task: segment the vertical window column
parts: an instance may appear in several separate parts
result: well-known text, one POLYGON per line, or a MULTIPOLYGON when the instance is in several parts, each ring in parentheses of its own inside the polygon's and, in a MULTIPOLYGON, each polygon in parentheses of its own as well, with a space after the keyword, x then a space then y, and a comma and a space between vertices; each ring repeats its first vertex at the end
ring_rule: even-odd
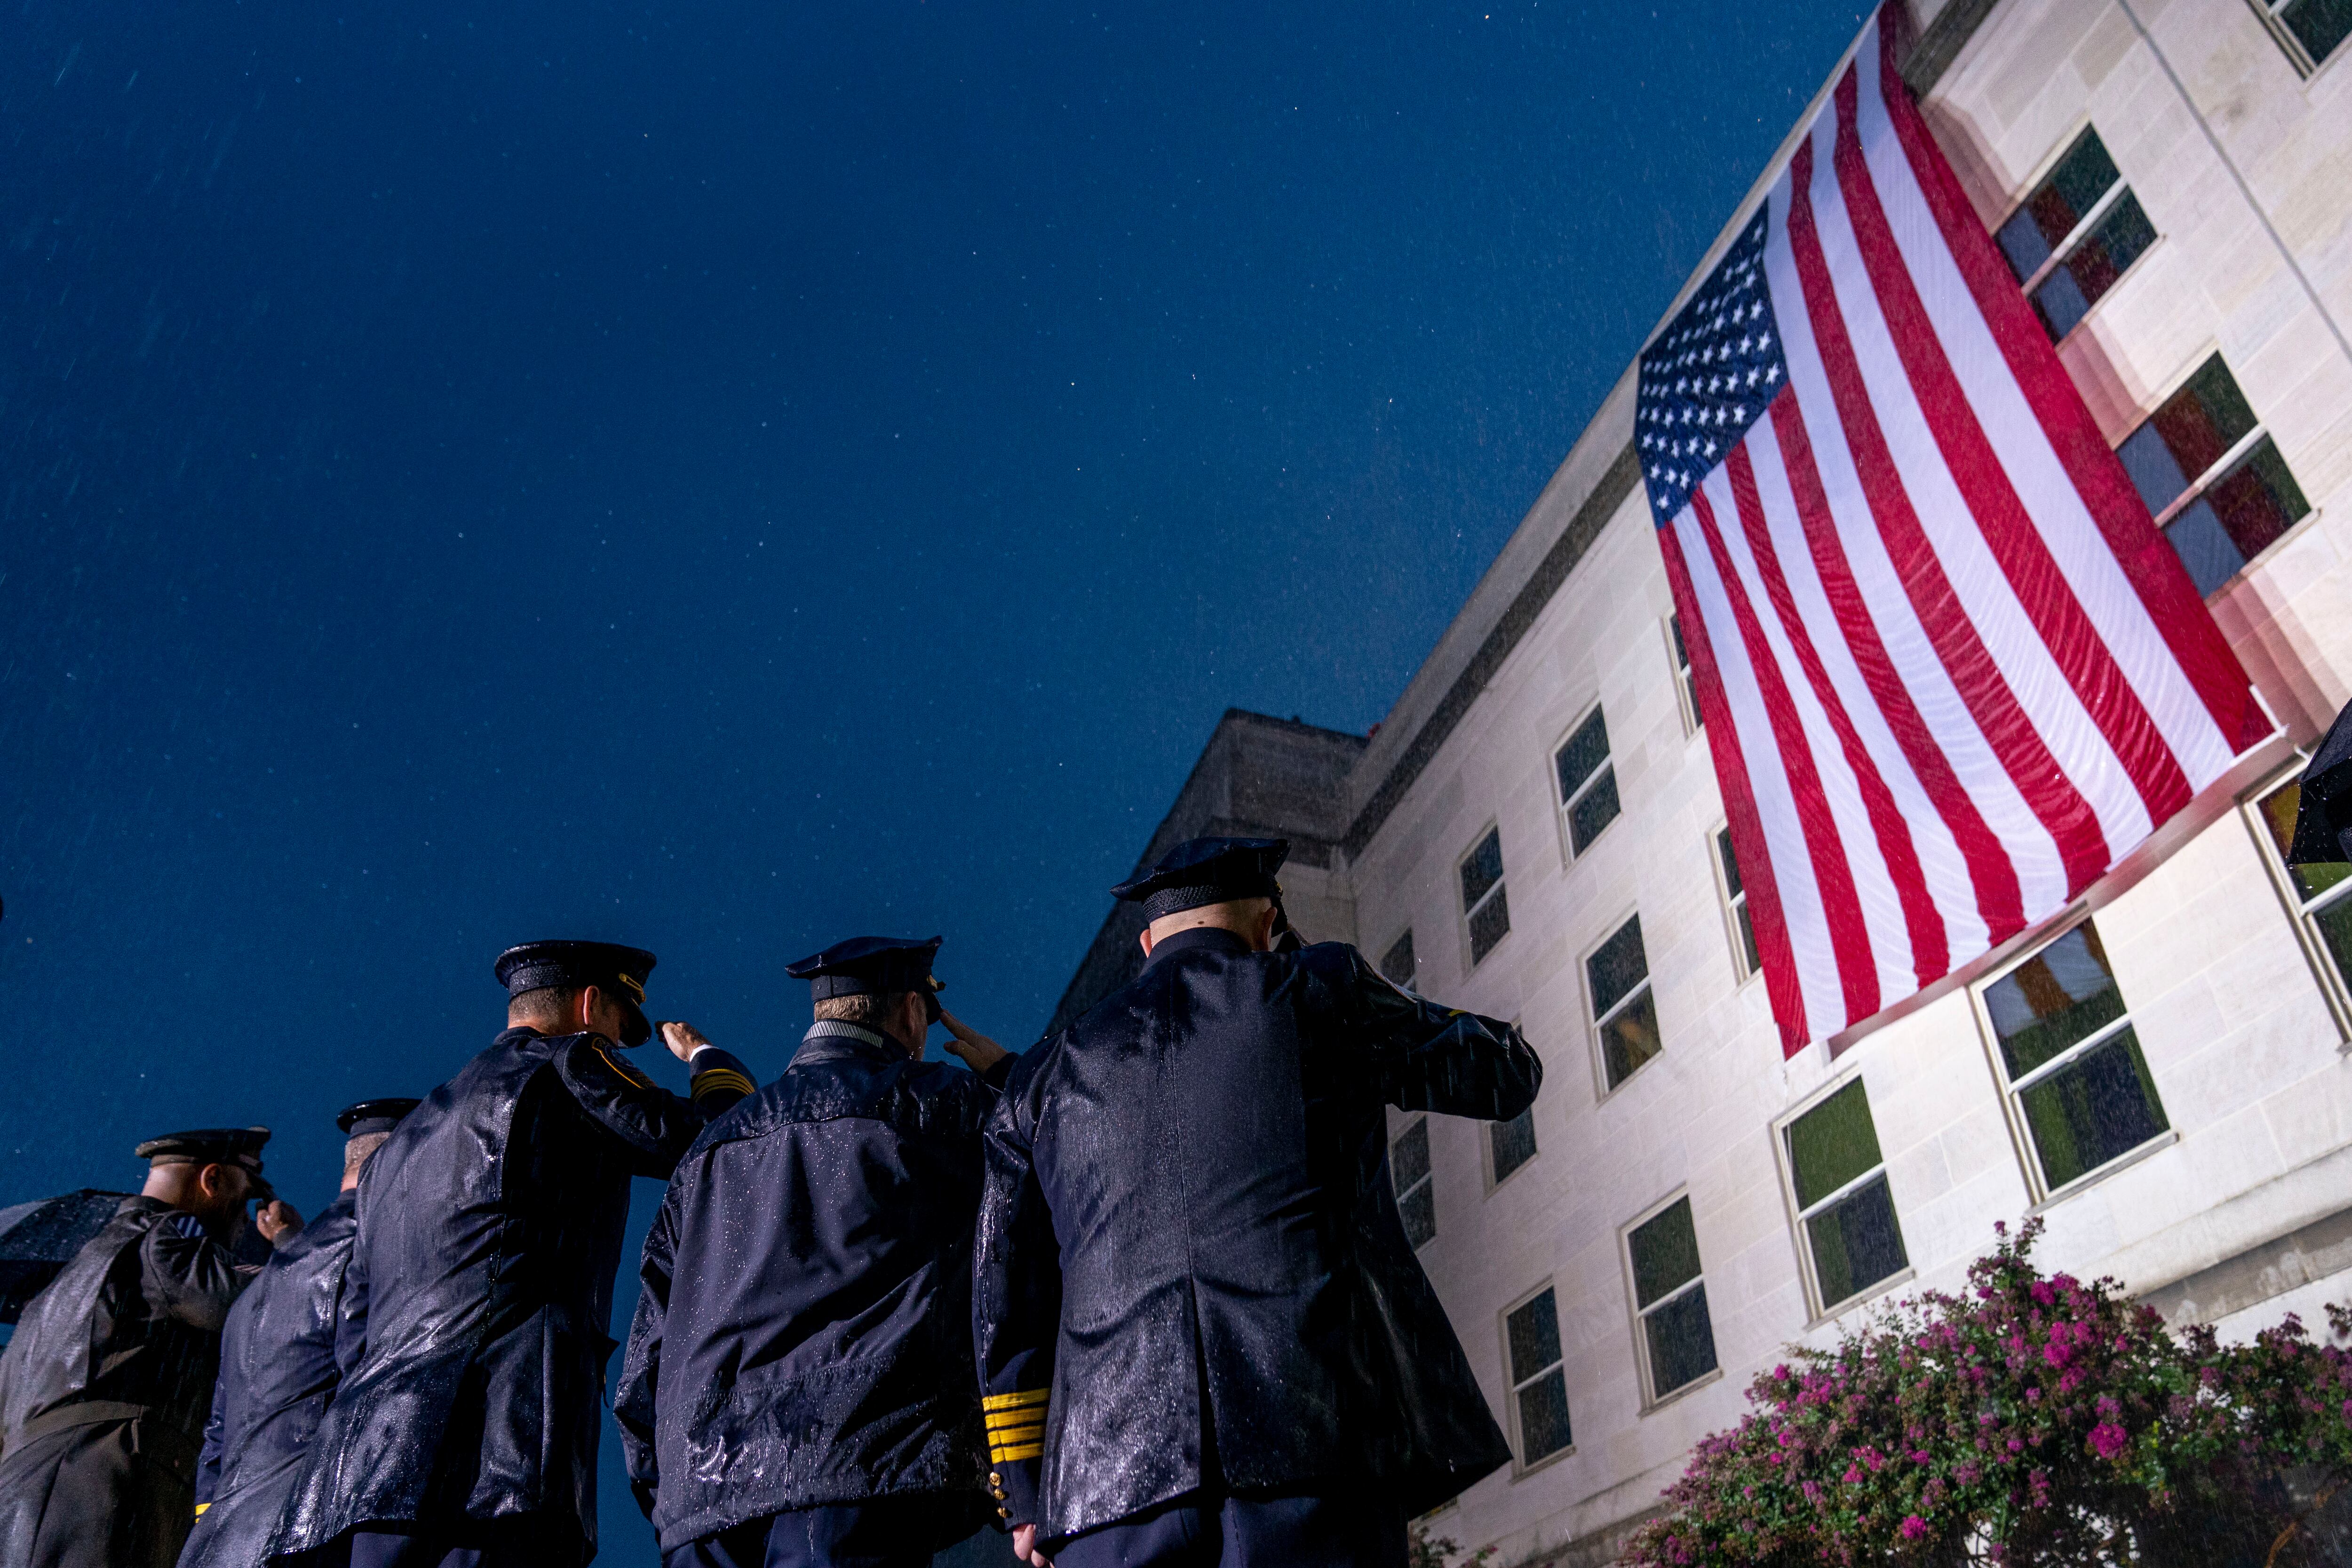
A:
POLYGON ((1580 855, 1621 812, 1603 712, 1596 707, 1554 756, 1559 800, 1572 855, 1580 855))
POLYGON ((2094 129, 2085 129, 2056 165, 1997 233, 1996 239, 2053 342, 2072 331, 2158 236, 2094 129))
POLYGON ((2116 454, 2201 595, 2209 595, 2236 575, 2245 563, 2309 512, 2309 505, 2270 437, 2264 432, 2221 355, 2211 356, 2118 447, 2116 454))
POLYGON ((2010 1095, 2032 1149, 2044 1196, 2121 1158, 2168 1131, 2170 1127, 2096 931, 2088 920, 2061 935, 1982 991, 1983 1003, 1998 1043, 1997 1058, 2010 1095))
POLYGON ((1504 870, 1498 829, 1490 829, 1459 868, 1462 899, 1468 931, 1471 966, 1475 968, 1510 931, 1509 915, 1503 879, 1504 870))
POLYGON ((2352 0, 2255 0, 2256 8, 2300 75, 2308 77, 2352 36, 2352 0))
POLYGON ((1814 1310, 1824 1313, 1907 1267, 1907 1255, 1895 1215, 1873 1119, 1862 1080, 1858 1077, 1788 1125, 1783 1135, 1814 1291, 1814 1310))
POLYGON ((1627 921, 1585 961, 1595 1029, 1601 1053, 1606 1084, 1612 1090, 1663 1048, 1637 915, 1627 921))
POLYGON ((1680 626, 1678 614, 1670 613, 1666 621, 1670 654, 1686 735, 1696 733, 1703 726, 1693 668, 1680 626))
POLYGON ((2325 863, 2288 866, 2285 859, 2292 847, 2301 785, 2298 777, 2263 795, 2257 807, 2274 856, 2273 865, 2283 879, 2300 921, 2342 985, 2352 989, 2352 864, 2325 863))
POLYGON ((1409 929, 1390 946, 1379 964, 1380 973, 1402 989, 1412 990, 1417 974, 1417 965, 1412 931, 1409 929))
POLYGON ((1433 1203, 1433 1182, 1426 1115, 1414 1121, 1392 1142, 1390 1156, 1391 1173, 1402 1226, 1410 1244, 1417 1249, 1434 1237, 1436 1227, 1433 1203))
POLYGON ((1549 1287, 1506 1314, 1505 1325, 1512 1389, 1511 1400, 1519 1440, 1520 1461, 1523 1468, 1570 1447, 1572 1439, 1554 1290, 1549 1287))
POLYGON ((1713 1372, 1717 1364, 1690 1205, 1685 1195, 1631 1230, 1626 1237, 1651 1401, 1660 1400, 1713 1372))
POLYGON ((1743 981, 1759 971, 1760 963, 1753 924, 1728 826, 1717 829, 1714 840, 1721 878, 1721 888, 1727 917, 1730 923, 1737 971, 1743 981))

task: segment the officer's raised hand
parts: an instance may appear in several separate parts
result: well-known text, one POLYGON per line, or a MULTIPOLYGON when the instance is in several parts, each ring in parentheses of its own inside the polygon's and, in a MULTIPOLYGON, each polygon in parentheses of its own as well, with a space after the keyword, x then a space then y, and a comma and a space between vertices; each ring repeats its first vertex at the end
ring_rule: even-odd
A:
POLYGON ((939 1018, 952 1037, 943 1048, 956 1056, 973 1070, 985 1076, 1013 1055, 993 1040, 970 1028, 942 1006, 939 1018))
POLYGON ((300 1214, 282 1199, 273 1198, 257 1206, 252 1224, 263 1239, 277 1247, 290 1241, 303 1227, 305 1223, 300 1214))

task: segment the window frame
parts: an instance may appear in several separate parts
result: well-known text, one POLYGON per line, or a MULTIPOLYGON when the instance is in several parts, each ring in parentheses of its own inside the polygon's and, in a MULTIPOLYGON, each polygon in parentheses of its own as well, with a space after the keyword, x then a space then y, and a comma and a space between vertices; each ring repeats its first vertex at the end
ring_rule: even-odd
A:
MULTIPOLYGON (((2218 359, 2253 419, 2252 426, 2202 472, 2186 477, 2183 492, 2151 517, 2155 527, 2173 549, 2167 529, 2214 486, 2242 468, 2265 439, 2276 441, 2217 343, 2209 342, 2190 356, 2185 367, 2143 406, 2137 420, 2112 446, 2120 462, 2124 446, 2152 424, 2159 411, 2184 391, 2210 362, 2218 359)), ((2291 521, 2279 536, 2254 554, 2244 557, 2238 570, 2202 596, 2209 605, 2229 591, 2259 563, 2303 531, 2322 510, 2304 493, 2305 515, 2291 521)), ((2301 480, 2287 472, 2300 491, 2301 480)), ((2277 458, 2282 466, 2285 461, 2283 450, 2277 458)))
POLYGON ((2352 984, 2340 971, 2314 925, 2313 918, 2323 907, 2352 899, 2352 879, 2340 886, 2345 889, 2316 900, 2304 900, 2265 822, 2262 803, 2279 789, 2297 780, 2307 764, 2308 755, 2301 750, 2285 764, 2246 791, 2238 803, 2241 814, 2255 841, 2256 849, 2319 988, 2339 1036, 2339 1050, 2352 1054, 2352 984))
MULTIPOLYGON (((2017 281, 2019 289, 2041 325, 2042 316, 2034 305, 2033 294, 2097 229, 2126 194, 2134 194, 2134 184, 2089 115, 2082 116, 2069 125, 1997 222, 1987 226, 1995 239, 2055 174, 2086 132, 2097 136, 2117 173, 2116 180, 2059 241, 2028 278, 2017 281)), ((2105 302, 2167 238, 2142 202, 2138 205, 2155 237, 2116 277, 2114 283, 2096 300, 2088 301, 2081 317, 2060 338, 2049 340, 2053 349, 2079 331, 2105 302)), ((2005 268, 2014 278, 2014 267, 2005 268)))
MULTIPOLYGON (((2134 1026, 2134 1010, 2126 998, 2120 1016, 2013 1082, 2009 1076, 1999 1034, 1986 997, 1992 987, 2081 926, 2092 923, 2095 911, 2081 902, 2063 913, 2033 942, 1967 987, 1979 1036, 2031 1199, 2030 1214, 2036 1214, 2106 1179, 2179 1142, 2179 1131, 2167 1110, 2168 1127, 2158 1135, 2055 1187, 2045 1180, 2042 1158, 2021 1100, 2024 1090, 2134 1026)), ((2116 984, 2119 999, 2122 994, 2119 976, 2116 984)))
POLYGON ((1483 1138, 1485 1159, 1486 1192, 1489 1196, 1532 1167, 1540 1158, 1543 1144, 1537 1133, 1533 1120, 1534 1106, 1532 1102, 1522 1115, 1529 1121, 1529 1136, 1535 1140, 1535 1149, 1507 1173, 1497 1176, 1496 1173, 1496 1133, 1506 1122, 1486 1121, 1483 1138))
POLYGON ((2301 79, 2306 83, 2321 70, 2352 52, 2352 35, 2339 41, 2325 58, 2315 58, 2285 21, 2283 14, 2291 0, 2248 0, 2249 5, 2301 79))
POLYGON ((1607 1022, 1633 1005, 1645 990, 1653 996, 1654 1014, 1655 975, 1647 964, 1647 941, 1643 940, 1644 975, 1642 981, 1617 999, 1603 1016, 1595 1011, 1590 961, 1630 923, 1639 921, 1639 909, 1627 907, 1607 923, 1601 934, 1580 951, 1577 959, 1577 984, 1585 1006, 1588 1036, 1599 1101, 1606 1101, 1633 1082, 1643 1069, 1664 1055, 1663 1022, 1659 1023, 1659 1048, 1651 1058, 1634 1067, 1614 1085, 1610 1083, 1604 1031, 1607 1022))
POLYGON ((1524 1382, 1514 1379, 1511 1359, 1509 1323, 1512 1315, 1548 1292, 1553 1293, 1556 1324, 1560 1317, 1556 1277, 1547 1277, 1543 1281, 1511 1300, 1496 1315, 1503 1385, 1506 1391, 1507 1439, 1512 1454, 1514 1481, 1560 1461, 1578 1451, 1572 1403, 1569 1407, 1570 1441, 1561 1447, 1531 1461, 1526 1458, 1524 1432, 1518 1406, 1521 1391, 1556 1369, 1561 1373, 1564 1404, 1566 1402, 1565 1335, 1559 1344, 1560 1361, 1547 1364, 1524 1382))
MULTIPOLYGON (((1726 1374, 1719 1342, 1713 1342, 1716 1363, 1710 1370, 1661 1395, 1655 1390, 1655 1376, 1650 1363, 1645 1319, 1695 1289, 1704 1289, 1706 1280, 1703 1248, 1700 1252, 1700 1268, 1693 1277, 1645 1307, 1640 1303, 1638 1276, 1632 1252, 1632 1237, 1636 1231, 1674 1206, 1691 1198, 1690 1189, 1684 1184, 1619 1226, 1618 1247, 1635 1355, 1641 1416, 1668 1406, 1720 1379, 1726 1374)), ((1691 1204, 1693 1241, 1696 1244, 1696 1206, 1691 1204)), ((1716 1339, 1713 1310, 1709 1310, 1709 1341, 1716 1339)))
POLYGON ((1824 1300, 1806 1222, 1875 1178, 1887 1178, 1898 1235, 1901 1229, 1900 1208, 1893 1205, 1891 1173, 1883 1139, 1878 1164, 1808 1206, 1801 1203, 1796 1179, 1795 1156, 1790 1135, 1796 1124, 1853 1084, 1864 1081, 1859 1068, 1834 1077, 1771 1122, 1771 1132, 1790 1223, 1809 1310, 1808 1331, 1916 1279, 1918 1267, 1910 1258, 1906 1238, 1906 1265, 1868 1286, 1833 1302, 1824 1300))
POLYGON ((1661 623, 1670 670, 1675 689, 1685 740, 1695 736, 1704 729, 1704 720, 1698 709, 1695 666, 1689 661, 1687 638, 1681 637, 1677 610, 1670 610, 1661 623))
POLYGON ((1761 974, 1760 947, 1755 963, 1749 963, 1747 952, 1748 942, 1752 939, 1753 903, 1744 885, 1736 896, 1731 891, 1722 852, 1728 844, 1728 821, 1719 819, 1706 835, 1706 851, 1715 880, 1736 979, 1736 989, 1743 988, 1761 974), (1738 917, 1743 909, 1748 913, 1750 937, 1744 940, 1738 917))
POLYGON ((1413 946, 1414 929, 1409 924, 1381 950, 1382 956, 1375 967, 1377 973, 1400 989, 1418 995, 1417 982, 1420 964, 1417 948, 1413 946), (1413 974, 1409 980, 1400 981, 1388 972, 1386 965, 1401 946, 1406 948, 1413 960, 1413 974))
POLYGON ((1587 723, 1598 715, 1607 734, 1603 702, 1597 697, 1580 710, 1577 719, 1561 731, 1549 749, 1548 770, 1556 821, 1559 831, 1564 866, 1572 866, 1591 853, 1601 837, 1626 815, 1622 790, 1617 791, 1617 810, 1596 832, 1581 852, 1576 847, 1570 813, 1574 804, 1589 796, 1605 772, 1613 790, 1617 783, 1613 745, 1604 752, 1602 763, 1586 775, 1572 796, 1562 795, 1559 780, 1559 758, 1587 723))
POLYGON ((1507 941, 1513 931, 1509 924, 1483 955, 1477 953, 1472 921, 1477 911, 1497 898, 1505 898, 1505 919, 1508 921, 1507 889, 1508 878, 1507 863, 1503 864, 1493 884, 1474 906, 1463 900, 1462 871, 1481 850, 1490 837, 1496 838, 1497 861, 1502 861, 1498 823, 1491 818, 1475 836, 1469 848, 1455 858, 1454 890, 1466 975, 1474 972, 1507 941))
POLYGON ((1392 1195, 1398 1206, 1402 1226, 1404 1199, 1409 1193, 1427 1186, 1431 1200, 1431 1226, 1429 1237, 1415 1243, 1407 1230, 1406 1239, 1415 1254, 1434 1242, 1439 1234, 1434 1205, 1434 1148, 1431 1146, 1429 1169, 1408 1187, 1397 1188, 1394 1184, 1394 1152, 1396 1146, 1417 1127, 1422 1128, 1424 1143, 1428 1138, 1427 1128, 1432 1112, 1423 1111, 1415 1114, 1388 1138, 1387 1161, 1391 1172, 1392 1195))

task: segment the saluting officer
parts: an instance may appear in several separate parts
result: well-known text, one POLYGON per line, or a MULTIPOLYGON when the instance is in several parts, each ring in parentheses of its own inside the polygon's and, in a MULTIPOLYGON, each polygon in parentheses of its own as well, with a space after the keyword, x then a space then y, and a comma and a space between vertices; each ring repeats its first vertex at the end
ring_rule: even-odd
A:
POLYGON ((641 1005, 653 953, 599 942, 543 942, 508 950, 494 966, 509 996, 508 1029, 406 1118, 369 1161, 358 1191, 358 1235, 343 1283, 350 1310, 338 1335, 339 1387, 310 1445, 275 1552, 315 1552, 310 1563, 370 1568, 524 1563, 575 1568, 594 1552, 595 1479, 611 1297, 625 1231, 631 1175, 665 1178, 704 1125, 752 1087, 740 1064, 682 1023, 661 1026, 667 1047, 694 1068, 692 1100, 659 1089, 617 1053, 652 1034, 641 1005))
POLYGON ((860 937, 788 966, 812 984, 815 1019, 782 1076, 712 1126, 680 1163, 645 1247, 640 1300, 614 1403, 633 1481, 656 1529, 667 1568, 918 1568, 985 1521, 977 1386, 970 1335, 971 1242, 982 1173, 981 1131, 1011 1056, 940 1009, 931 967, 940 941, 860 937), (944 1021, 971 1071, 921 1059, 930 1023, 944 1021))
POLYGON ((258 1270, 236 1263, 230 1249, 253 1197, 265 1199, 254 1226, 273 1242, 300 1227, 300 1215, 269 1195, 259 1156, 270 1131, 256 1128, 196 1130, 142 1142, 134 1153, 152 1163, 145 1184, 29 1305, 0 1360, 0 1564, 7 1568, 170 1568, 189 1531, 203 1428, 229 1308, 258 1270))
POLYGON ((974 1315, 995 1489, 1022 1559, 1069 1567, 1281 1563, 1293 1568, 1406 1563, 1405 1522, 1506 1462, 1509 1453, 1401 1225, 1386 1171, 1384 1105, 1507 1120, 1533 1101, 1540 1063, 1512 1025, 1436 1006, 1391 984, 1339 942, 1272 951, 1284 922, 1276 877, 1286 841, 1206 837, 1179 845, 1149 873, 1112 889, 1148 916, 1141 975, 1020 1059, 987 1131, 988 1175, 978 1234, 974 1315))
POLYGON ((339 1381, 334 1345, 344 1303, 343 1279, 356 1234, 356 1194, 363 1165, 418 1100, 398 1097, 363 1101, 346 1109, 335 1120, 346 1141, 338 1197, 280 1248, 228 1313, 195 1492, 195 1525, 179 1559, 180 1568, 261 1568, 283 1507, 299 1477, 302 1455, 339 1381))

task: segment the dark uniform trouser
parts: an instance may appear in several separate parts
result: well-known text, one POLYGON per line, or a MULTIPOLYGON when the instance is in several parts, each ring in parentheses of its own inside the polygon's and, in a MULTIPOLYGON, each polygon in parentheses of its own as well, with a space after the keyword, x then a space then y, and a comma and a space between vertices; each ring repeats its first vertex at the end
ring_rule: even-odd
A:
POLYGON ((145 1416, 142 1406, 91 1403, 54 1410, 16 1434, 0 1463, 0 1563, 9 1568, 172 1568, 193 1522, 196 1446, 166 1423, 145 1416))
POLYGON ((1399 1508, 1373 1493, 1225 1494, 1197 1492, 1070 1538, 1050 1552, 1056 1568, 1403 1568, 1407 1562, 1406 1521, 1399 1508))
MULTIPOLYGON (((460 1533, 385 1522, 357 1527, 312 1552, 272 1560, 274 1568, 536 1568, 549 1561, 548 1531, 535 1531, 527 1517, 475 1526, 460 1533)), ((577 1539, 576 1526, 568 1526, 556 1536, 568 1542, 577 1539)), ((576 1561, 576 1552, 564 1561, 576 1561)))
POLYGON ((939 1500, 926 1498, 792 1510, 750 1521, 665 1554, 664 1568, 926 1568, 942 1542, 943 1509, 939 1500))

